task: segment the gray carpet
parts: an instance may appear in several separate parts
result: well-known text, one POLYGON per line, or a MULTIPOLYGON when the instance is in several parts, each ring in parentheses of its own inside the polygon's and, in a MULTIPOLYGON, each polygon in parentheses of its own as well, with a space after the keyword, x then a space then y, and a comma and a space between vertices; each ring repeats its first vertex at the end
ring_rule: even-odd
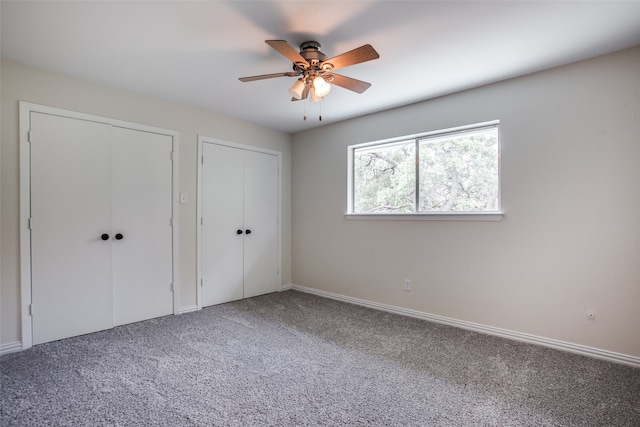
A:
POLYGON ((294 291, 289 291, 207 308, 202 311, 126 325, 115 329, 36 346, 29 350, 0 357, 1 380, 0 425, 5 426, 317 426, 345 425, 360 426, 640 426, 640 370, 625 366, 360 307, 294 291))

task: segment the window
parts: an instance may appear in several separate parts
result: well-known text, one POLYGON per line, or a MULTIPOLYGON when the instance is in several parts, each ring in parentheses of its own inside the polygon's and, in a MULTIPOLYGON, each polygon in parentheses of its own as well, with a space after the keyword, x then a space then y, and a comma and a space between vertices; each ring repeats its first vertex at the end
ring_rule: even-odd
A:
POLYGON ((360 144, 349 147, 349 200, 348 213, 360 215, 444 214, 471 213, 500 213, 499 150, 499 122, 487 123, 380 142, 360 144))

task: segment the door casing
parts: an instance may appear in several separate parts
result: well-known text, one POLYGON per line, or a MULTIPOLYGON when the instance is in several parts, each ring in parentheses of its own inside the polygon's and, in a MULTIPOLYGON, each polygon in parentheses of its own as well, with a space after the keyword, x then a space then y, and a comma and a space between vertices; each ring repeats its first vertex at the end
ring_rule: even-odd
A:
POLYGON ((32 302, 31 283, 31 237, 30 226, 31 214, 30 179, 31 175, 29 134, 31 113, 33 112, 90 121, 107 124, 112 126, 166 135, 172 139, 172 216, 171 221, 173 225, 172 230, 173 300, 173 313, 177 315, 180 311, 179 278, 179 248, 178 215, 178 171, 179 133, 171 130, 129 122, 47 106, 20 101, 19 106, 20 194, 20 223, 19 227, 20 243, 20 268, 22 349, 25 350, 33 346, 31 306, 32 302))
MULTIPOLYGON (((273 155, 277 157, 278 167, 278 196, 277 205, 278 209, 277 236, 277 267, 278 277, 281 282, 282 268, 281 262, 282 244, 281 240, 282 232, 281 217, 282 219, 282 153, 278 151, 266 149, 254 146, 226 141, 204 136, 198 136, 198 175, 197 232, 197 252, 196 256, 197 270, 197 307, 193 307, 194 310, 203 308, 202 287, 203 282, 202 263, 202 209, 203 167, 203 148, 204 144, 214 144, 248 151, 273 155)), ((279 290, 282 290, 282 284, 279 290)))

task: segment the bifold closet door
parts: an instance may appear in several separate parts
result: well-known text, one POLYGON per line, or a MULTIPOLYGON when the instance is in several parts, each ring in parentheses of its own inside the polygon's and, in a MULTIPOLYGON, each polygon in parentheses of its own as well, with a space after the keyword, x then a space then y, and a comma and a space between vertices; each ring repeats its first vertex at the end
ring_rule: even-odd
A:
POLYGON ((279 194, 278 159, 275 155, 249 151, 245 151, 244 158, 244 228, 252 231, 251 235, 245 235, 244 244, 244 264, 243 268, 244 280, 244 298, 248 298, 277 291, 280 286, 278 270, 279 265, 278 248, 278 198, 279 194))
POLYGON ((33 343, 37 344, 106 329, 114 326, 171 314, 173 310, 172 223, 172 137, 84 120, 32 112, 30 131, 31 206, 32 330, 33 343))
POLYGON ((124 128, 113 127, 112 136, 113 175, 112 179, 113 247, 114 325, 120 325, 157 317, 173 313, 172 270, 172 162, 171 158, 172 140, 170 136, 124 128))
POLYGON ((207 306, 242 299, 244 295, 243 261, 244 211, 244 151, 220 145, 205 143, 202 149, 203 160, 202 171, 202 237, 201 241, 202 277, 202 305, 207 306))
POLYGON ((32 112, 30 119, 31 218, 33 343, 37 344, 110 328, 113 324, 113 308, 111 224, 112 220, 111 201, 111 127, 104 124, 32 112))
POLYGON ((203 157, 201 202, 202 206, 201 248, 202 278, 202 306, 208 306, 277 291, 280 286, 279 274, 278 217, 279 189, 278 158, 274 155, 204 142, 202 150, 203 157))

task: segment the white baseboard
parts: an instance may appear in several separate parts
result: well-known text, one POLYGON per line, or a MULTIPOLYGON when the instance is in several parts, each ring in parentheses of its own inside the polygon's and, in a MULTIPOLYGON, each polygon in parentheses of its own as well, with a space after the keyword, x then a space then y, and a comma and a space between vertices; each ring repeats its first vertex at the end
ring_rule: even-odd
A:
POLYGON ((23 346, 22 342, 10 342, 12 343, 8 343, 2 344, 0 346, 0 356, 2 355, 11 353, 21 351, 23 350, 23 346))
POLYGON ((480 324, 465 321, 389 305, 351 297, 294 284, 291 289, 362 306, 421 319, 429 321, 448 325, 478 332, 533 344, 541 345, 552 348, 636 367, 640 367, 640 357, 633 356, 562 341, 480 324))
POLYGON ((179 310, 179 314, 189 313, 190 312, 197 311, 198 309, 197 305, 191 305, 189 306, 181 307, 179 310))
POLYGON ((293 286, 295 285, 289 284, 287 285, 282 285, 280 291, 285 291, 293 289, 293 286))

